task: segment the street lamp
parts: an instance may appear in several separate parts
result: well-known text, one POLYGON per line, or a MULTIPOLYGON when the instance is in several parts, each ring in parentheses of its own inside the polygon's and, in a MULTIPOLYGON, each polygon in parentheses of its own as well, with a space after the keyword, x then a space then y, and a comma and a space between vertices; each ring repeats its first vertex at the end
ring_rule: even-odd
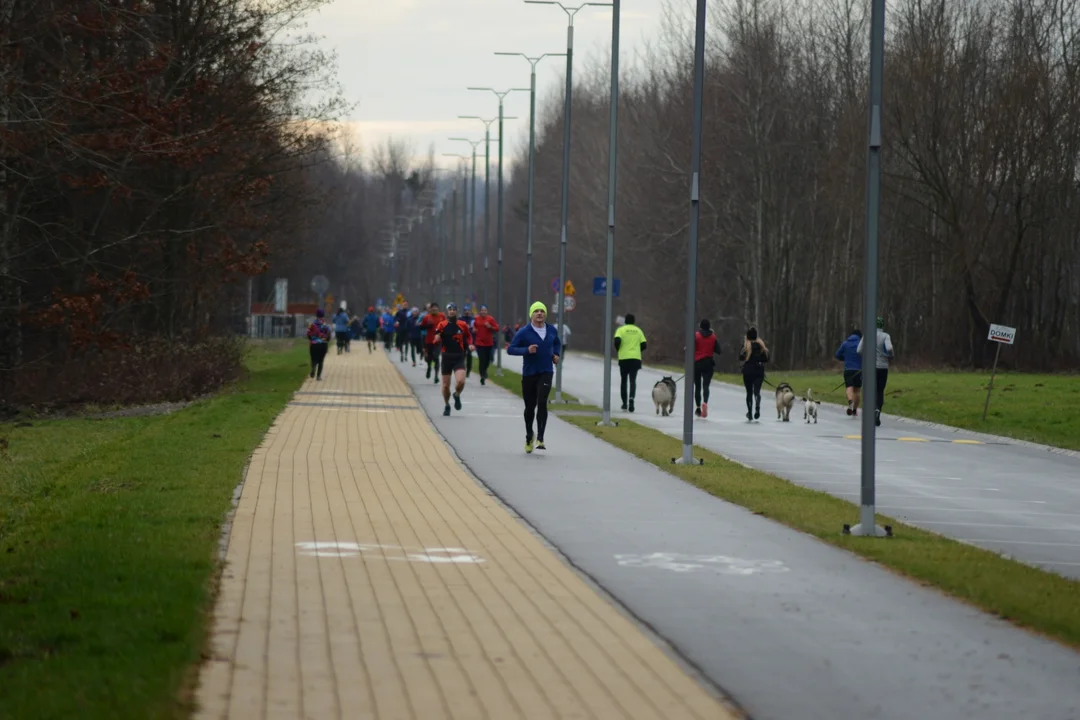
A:
MULTIPOLYGON (((498 97, 499 105, 498 177, 497 238, 497 267, 496 316, 501 317, 502 288, 503 204, 503 152, 504 140, 503 124, 504 118, 504 97, 514 91, 528 92, 528 89, 518 88, 513 88, 503 91, 499 91, 489 87, 468 87, 469 91, 490 91, 498 97)), ((501 343, 496 343, 497 353, 497 374, 501 375, 501 343)))
MULTIPOLYGON (((454 176, 452 197, 451 236, 451 299, 459 297, 461 289, 460 285, 456 286, 456 269, 455 262, 458 258, 457 251, 457 186, 461 163, 459 161, 459 170, 454 176)), ((442 156, 459 158, 459 160, 468 160, 467 156, 455 153, 443 153, 442 156)), ((462 217, 464 224, 465 214, 464 209, 466 202, 462 201, 463 210, 462 217)), ((464 263, 462 263, 462 277, 464 274, 464 263)), ((465 190, 467 197, 468 187, 466 183, 465 190)), ((464 283, 463 277, 457 282, 464 283)), ((462 234, 464 240, 465 231, 463 230, 462 234)))
MULTIPOLYGON (((472 119, 479 120, 485 124, 485 195, 484 208, 485 212, 483 253, 484 257, 484 272, 482 282, 482 296, 484 304, 490 302, 488 290, 488 280, 490 236, 490 190, 489 186, 490 174, 490 124, 500 119, 497 117, 489 119, 478 116, 462 116, 458 119, 472 119)), ((517 116, 504 116, 503 119, 517 119, 517 116)))
POLYGON ((550 56, 565 56, 567 53, 546 53, 536 57, 531 57, 523 53, 501 52, 496 52, 495 55, 510 56, 519 56, 525 58, 531 65, 530 84, 530 113, 529 148, 528 205, 527 234, 526 265, 526 297, 525 308, 533 301, 532 290, 532 275, 534 195, 535 149, 536 86, 536 66, 544 58, 550 56))
MULTIPOLYGON (((575 15, 586 6, 611 6, 611 3, 593 2, 586 2, 574 7, 569 7, 553 0, 524 0, 530 4, 557 5, 568 15, 566 63, 566 86, 564 96, 563 167, 562 182, 560 256, 557 308, 561 320, 565 304, 567 227, 568 221, 569 166, 572 93, 573 25, 575 15)), ((556 389, 554 403, 562 402, 561 384, 562 363, 556 365, 556 389)), ((604 334, 610 334, 610 320, 604 334)), ((607 285, 611 286, 613 280, 609 277, 607 285)), ((610 370, 606 370, 605 374, 610 376, 610 370)), ((612 223, 614 218, 608 218, 612 223)))
POLYGON ((672 461, 678 464, 696 464, 693 455, 693 393, 694 371, 696 296, 698 242, 699 238, 701 148, 702 140, 704 58, 706 15, 706 0, 697 0, 694 58, 693 120, 691 160, 687 303, 685 311, 684 387, 683 456, 672 461))
POLYGON ((466 293, 470 297, 478 292, 475 282, 474 264, 475 260, 476 218, 476 173, 477 145, 484 140, 473 141, 466 138, 448 138, 453 141, 462 141, 472 145, 472 177, 471 200, 471 224, 467 249, 469 281, 466 293))
MULTIPOLYGON (((873 362, 874 353, 870 343, 872 337, 876 346, 876 326, 878 282, 878 228, 880 209, 880 181, 881 175, 883 54, 885 27, 885 0, 872 0, 870 32, 870 58, 866 211, 866 236, 864 256, 864 306, 863 310, 864 366, 873 362)), ((891 526, 883 528, 876 525, 875 496, 875 435, 876 413, 864 412, 862 420, 860 522, 853 527, 844 526, 844 532, 859 536, 891 536, 891 526)), ((871 364, 869 372, 863 372, 864 397, 873 400, 876 396, 877 377, 871 364)))

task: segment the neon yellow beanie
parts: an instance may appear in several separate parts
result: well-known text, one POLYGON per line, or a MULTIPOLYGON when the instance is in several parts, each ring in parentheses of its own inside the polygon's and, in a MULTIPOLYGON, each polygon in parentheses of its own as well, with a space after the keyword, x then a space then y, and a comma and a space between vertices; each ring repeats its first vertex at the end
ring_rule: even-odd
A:
POLYGON ((529 312, 530 316, 538 310, 543 310, 547 314, 547 309, 545 304, 540 301, 536 301, 530 306, 530 310, 529 312))

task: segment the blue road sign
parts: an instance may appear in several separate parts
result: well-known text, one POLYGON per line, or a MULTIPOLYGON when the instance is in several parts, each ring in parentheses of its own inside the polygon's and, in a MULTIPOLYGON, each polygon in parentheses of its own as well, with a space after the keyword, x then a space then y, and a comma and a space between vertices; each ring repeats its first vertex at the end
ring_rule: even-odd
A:
POLYGON ((377 298, 375 306, 380 307, 384 306, 384 299, 380 297, 378 298, 377 298))
POLYGON ((553 292, 558 293, 560 280, 557 276, 552 281, 551 287, 553 292))
MULTIPOLYGON (((593 282, 593 295, 598 296, 606 296, 606 277, 594 277, 593 282)), ((612 293, 613 297, 617 297, 620 295, 621 279, 616 277, 613 284, 612 293)))

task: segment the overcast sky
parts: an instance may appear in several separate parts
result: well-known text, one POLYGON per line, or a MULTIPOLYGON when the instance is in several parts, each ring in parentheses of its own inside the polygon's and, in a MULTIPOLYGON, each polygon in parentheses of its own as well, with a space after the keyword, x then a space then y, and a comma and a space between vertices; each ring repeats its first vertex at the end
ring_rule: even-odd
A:
MULTIPOLYGON (((479 121, 457 119, 458 115, 498 116, 498 102, 494 93, 467 91, 468 85, 500 88, 529 87, 529 63, 523 58, 495 56, 494 51, 519 52, 534 56, 549 52, 565 52, 567 15, 559 6, 526 4, 523 0, 335 0, 308 19, 306 29, 322 37, 322 45, 337 52, 340 81, 347 99, 356 105, 349 119, 359 135, 362 151, 383 143, 389 135, 408 140, 415 154, 424 155, 433 142, 437 163, 446 166, 455 161, 440 153, 472 153, 469 144, 447 140, 453 135, 482 140, 485 126, 479 121)), ((657 35, 664 0, 623 0, 621 7, 620 59, 628 64, 645 41, 657 35)), ((590 60, 607 57, 611 36, 611 10, 606 7, 585 7, 575 16, 575 72, 590 60)), ((521 119, 506 122, 506 155, 528 139, 529 93, 515 92, 506 97, 504 113, 521 119)), ((562 82, 565 58, 545 58, 537 67, 538 103, 562 82)), ((582 0, 563 0, 567 6, 578 6, 582 0)), ((497 129, 492 125, 493 156, 497 129)))

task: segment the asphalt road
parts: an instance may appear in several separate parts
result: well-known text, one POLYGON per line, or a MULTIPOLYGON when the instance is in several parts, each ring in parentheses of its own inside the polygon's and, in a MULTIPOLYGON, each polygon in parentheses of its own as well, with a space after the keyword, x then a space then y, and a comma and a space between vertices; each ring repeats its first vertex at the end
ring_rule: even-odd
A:
MULTIPOLYGON (((1080 578, 1080 458, 1075 454, 1053 453, 1006 439, 918 424, 883 413, 881 426, 877 428, 877 510, 914 525, 1074 578, 1080 578)), ((760 470, 859 504, 860 493, 861 419, 846 416, 842 407, 821 404, 817 425, 804 423, 801 401, 797 400, 788 423, 777 421, 773 389, 763 386, 761 421, 749 423, 745 417, 745 390, 713 381, 707 419, 695 418, 693 443, 760 470)), ((625 417, 681 438, 684 382, 679 381, 676 416, 657 416, 651 398, 652 384, 668 373, 645 368, 639 373, 635 414, 620 411, 618 368, 612 366, 612 416, 625 417)), ((572 353, 563 367, 562 388, 590 404, 603 405, 603 360, 572 353)), ((782 382, 782 372, 769 375, 770 383, 782 382)), ((857 510, 853 508, 851 524, 858 523, 857 510)))
POLYGON ((832 720, 846 716, 888 720, 977 718, 983 720, 1026 718, 1080 720, 1080 654, 896 576, 859 558, 713 497, 553 416, 549 422, 547 452, 523 453, 522 401, 496 386, 480 387, 474 374, 463 396, 464 409, 444 418, 437 386, 424 379, 423 369, 399 365, 434 425, 474 475, 569 559, 757 720, 832 720))

